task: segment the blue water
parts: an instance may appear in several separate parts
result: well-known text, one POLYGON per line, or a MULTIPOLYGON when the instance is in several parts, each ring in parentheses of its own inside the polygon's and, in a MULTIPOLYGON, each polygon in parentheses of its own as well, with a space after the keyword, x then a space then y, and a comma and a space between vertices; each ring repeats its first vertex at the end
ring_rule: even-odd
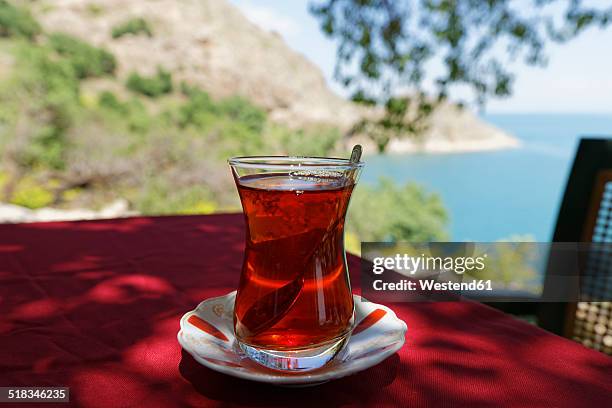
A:
POLYGON ((484 115, 484 119, 522 140, 521 148, 489 152, 442 154, 367 156, 362 182, 373 183, 381 176, 389 177, 399 182, 414 181, 441 195, 450 216, 450 236, 455 240, 493 241, 519 235, 528 235, 538 241, 551 241, 558 209, 580 136, 609 135, 612 139, 612 115, 577 115, 506 114, 502 115, 484 115))

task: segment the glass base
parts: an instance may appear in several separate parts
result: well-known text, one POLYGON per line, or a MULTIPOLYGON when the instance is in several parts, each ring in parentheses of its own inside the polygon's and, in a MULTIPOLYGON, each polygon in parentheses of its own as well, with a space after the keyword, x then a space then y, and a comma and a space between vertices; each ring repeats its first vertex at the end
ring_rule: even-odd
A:
POLYGON ((350 332, 338 339, 315 347, 296 350, 273 350, 256 347, 237 341, 240 348, 250 359, 262 365, 275 370, 301 372, 313 370, 324 366, 340 352, 346 344, 350 334, 350 332))

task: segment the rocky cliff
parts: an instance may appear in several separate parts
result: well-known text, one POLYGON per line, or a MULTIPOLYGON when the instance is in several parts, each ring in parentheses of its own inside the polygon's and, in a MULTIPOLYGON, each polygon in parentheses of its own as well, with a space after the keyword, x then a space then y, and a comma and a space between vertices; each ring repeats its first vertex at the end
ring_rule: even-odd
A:
MULTIPOLYGON (((118 78, 125 78, 132 70, 144 74, 151 74, 160 66, 172 72, 175 78, 199 85, 217 98, 237 94, 246 97, 267 110, 271 119, 295 127, 316 123, 332 124, 344 130, 350 128, 364 113, 363 109, 339 97, 329 89, 321 72, 302 55, 290 49, 279 35, 261 29, 246 19, 237 8, 223 0, 47 0, 33 3, 33 10, 47 31, 67 32, 109 49, 118 57, 118 78), (112 39, 112 28, 131 18, 145 18, 152 27, 153 35, 128 35, 112 39)), ((445 106, 434 115, 429 131, 424 136, 425 143, 417 144, 408 140, 395 140, 390 145, 390 151, 397 152, 418 150, 437 151, 479 150, 512 147, 518 145, 515 139, 495 128, 484 123, 468 111, 460 111, 452 106, 445 106)), ((373 149, 373 145, 367 145, 365 149, 373 149)))

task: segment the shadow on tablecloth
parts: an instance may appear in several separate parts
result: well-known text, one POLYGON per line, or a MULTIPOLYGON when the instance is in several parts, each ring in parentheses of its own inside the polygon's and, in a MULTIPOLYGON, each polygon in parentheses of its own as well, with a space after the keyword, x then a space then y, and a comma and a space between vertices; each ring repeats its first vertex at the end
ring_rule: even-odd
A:
POLYGON ((397 353, 391 356, 379 364, 360 373, 313 387, 298 388, 282 387, 235 378, 212 370, 197 363, 188 353, 183 350, 179 370, 183 378, 192 384, 195 390, 207 399, 231 404, 258 406, 315 406, 358 405, 366 403, 370 399, 380 399, 380 395, 385 392, 385 388, 393 382, 397 374, 400 359, 397 353))

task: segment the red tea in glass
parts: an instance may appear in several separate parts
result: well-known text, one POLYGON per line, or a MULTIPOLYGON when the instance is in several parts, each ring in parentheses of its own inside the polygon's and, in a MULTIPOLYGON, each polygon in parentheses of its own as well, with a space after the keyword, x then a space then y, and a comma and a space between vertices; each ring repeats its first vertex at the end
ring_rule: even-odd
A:
POLYGON ((240 346, 247 356, 268 367, 287 370, 306 370, 320 367, 332 358, 344 345, 352 328, 354 307, 346 263, 343 241, 345 214, 362 164, 339 159, 274 157, 249 157, 230 160, 244 212, 246 224, 246 245, 242 273, 236 299, 234 321, 236 337, 240 346))

